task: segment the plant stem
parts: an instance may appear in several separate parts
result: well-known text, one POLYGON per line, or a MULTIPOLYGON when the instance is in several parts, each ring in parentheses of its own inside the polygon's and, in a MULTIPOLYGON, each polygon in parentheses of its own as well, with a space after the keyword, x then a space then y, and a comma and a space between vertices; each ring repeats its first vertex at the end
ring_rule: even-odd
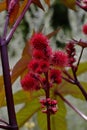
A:
POLYGON ((62 76, 63 79, 68 82, 72 84, 75 84, 74 80, 72 80, 62 76))
POLYGON ((5 124, 6 125, 10 125, 8 123, 1 119, 0 118, 0 122, 5 124))
POLYGON ((63 72, 69 79, 73 80, 73 79, 69 73, 65 70, 63 72))
MULTIPOLYGON (((12 130, 11 126, 7 125, 8 126, 0 125, 0 129, 1 128, 5 130, 12 130)), ((14 128, 13 130, 15 130, 14 128)))
POLYGON ((18 130, 16 118, 14 106, 14 104, 12 92, 12 88, 11 81, 10 72, 8 58, 7 45, 5 43, 4 39, 1 39, 1 48, 0 46, 1 52, 1 56, 2 66, 3 72, 4 82, 5 88, 6 98, 8 113, 9 121, 9 125, 13 127, 12 128, 11 130, 18 130))
MULTIPOLYGON (((48 79, 48 73, 45 74, 47 82, 46 89, 45 93, 46 91, 46 99, 50 97, 50 87, 48 79)), ((50 118, 50 114, 49 107, 47 104, 47 129, 50 130, 51 130, 50 118)))
POLYGON ((75 83, 79 88, 81 91, 87 102, 87 93, 82 86, 78 80, 76 80, 75 83))
POLYGON ((25 7, 21 14, 16 21, 11 30, 6 39, 7 43, 8 44, 12 37, 16 29, 20 23, 25 14, 32 2, 32 0, 28 0, 28 2, 25 7))
POLYGON ((82 48, 78 61, 76 71, 78 70, 78 65, 79 67, 80 62, 83 52, 84 48, 82 46, 82 48))
POLYGON ((3 37, 4 41, 6 38, 7 30, 9 19, 9 12, 6 17, 6 21, 4 26, 3 37))
POLYGON ((82 86, 78 80, 76 73, 76 72, 73 68, 72 66, 73 77, 74 75, 74 80, 75 86, 76 84, 81 91, 87 102, 87 93, 82 86))
POLYGON ((56 94, 57 95, 70 107, 81 117, 85 120, 87 120, 87 116, 85 115, 74 106, 67 100, 58 92, 55 92, 56 94))

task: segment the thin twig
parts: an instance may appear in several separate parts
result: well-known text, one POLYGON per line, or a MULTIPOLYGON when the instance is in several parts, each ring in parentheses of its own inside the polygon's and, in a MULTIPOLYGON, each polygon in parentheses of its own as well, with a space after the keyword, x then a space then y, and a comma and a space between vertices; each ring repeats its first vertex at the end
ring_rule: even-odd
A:
POLYGON ((3 37, 4 41, 6 39, 7 31, 9 20, 9 13, 7 13, 5 25, 4 26, 3 37))
POLYGON ((66 99, 58 92, 55 92, 56 94, 57 95, 70 107, 81 117, 85 120, 87 121, 87 116, 85 115, 79 110, 74 106, 66 99))
POLYGON ((87 102, 87 93, 82 86, 78 80, 76 80, 75 83, 81 91, 87 102))
POLYGON ((83 87, 78 80, 75 69, 72 67, 71 67, 74 78, 74 83, 81 91, 87 102, 87 93, 83 87))
POLYGON ((5 123, 3 124, 10 125, 8 123, 1 119, 0 118, 0 122, 5 123))
POLYGON ((0 129, 1 128, 5 130, 16 130, 17 128, 17 126, 12 126, 8 125, 4 126, 6 125, 0 125, 0 129))
POLYGON ((72 84, 75 84, 74 80, 72 80, 62 76, 63 79, 68 82, 72 84))
POLYGON ((77 67, 75 71, 79 70, 78 69, 78 65, 79 67, 80 62, 83 52, 84 48, 82 46, 82 49, 78 60, 77 67))
POLYGON ((73 80, 73 79, 69 73, 65 70, 63 72, 69 79, 73 80))

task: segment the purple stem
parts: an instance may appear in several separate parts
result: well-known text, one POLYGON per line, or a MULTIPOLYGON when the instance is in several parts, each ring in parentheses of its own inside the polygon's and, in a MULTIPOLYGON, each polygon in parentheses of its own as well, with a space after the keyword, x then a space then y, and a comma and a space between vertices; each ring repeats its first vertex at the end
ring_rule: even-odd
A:
MULTIPOLYGON (((9 62, 8 58, 8 54, 6 42, 6 38, 8 25, 9 19, 9 12, 6 17, 6 19, 4 27, 3 35, 1 39, 0 38, 0 43, 1 55, 2 67, 3 73, 4 83, 5 89, 6 99, 7 105, 8 115, 10 128, 13 130, 18 130, 18 128, 17 124, 15 111, 14 104, 13 96, 12 91, 11 79, 10 74, 9 62)), ((9 127, 8 129, 10 130, 9 127)))
POLYGON ((76 80, 75 83, 79 88, 80 89, 82 93, 85 98, 86 102, 87 100, 87 93, 82 86, 78 80, 76 80))
POLYGON ((75 84, 74 80, 72 80, 62 76, 63 79, 68 82, 72 84, 75 84))
MULTIPOLYGON (((46 78, 46 82, 47 81, 45 93, 46 93, 46 99, 50 97, 50 87, 48 77, 48 73, 45 74, 46 78)), ((51 130, 50 117, 49 105, 48 107, 47 105, 47 129, 50 130, 51 130)))
POLYGON ((9 66, 8 57, 7 47, 4 40, 2 38, 1 40, 1 48, 0 46, 1 52, 1 59, 2 63, 3 75, 5 88, 6 98, 7 106, 9 121, 9 125, 12 126, 12 130, 18 130, 16 118, 14 104, 12 90, 11 79, 10 74, 10 70, 9 66))
POLYGON ((63 72, 69 79, 73 80, 73 79, 69 73, 65 70, 63 72))
POLYGON ((10 32, 6 38, 6 43, 8 44, 12 37, 16 29, 20 23, 25 14, 32 2, 32 0, 28 0, 28 2, 25 7, 21 14, 16 21, 12 28, 10 32))
POLYGON ((6 125, 10 125, 8 123, 1 119, 0 118, 0 122, 5 124, 6 125))
POLYGON ((77 67, 75 71, 77 71, 79 66, 80 62, 83 52, 84 48, 82 46, 82 49, 78 60, 77 67))
POLYGON ((4 26, 3 39, 5 40, 6 39, 7 29, 9 21, 9 12, 6 17, 6 21, 4 26))
POLYGON ((13 129, 12 128, 12 127, 8 125, 7 126, 1 125, 0 124, 0 128, 4 129, 5 130, 15 130, 13 129))
POLYGON ((81 91, 87 102, 87 93, 82 86, 78 80, 75 69, 72 67, 71 67, 74 78, 74 80, 75 86, 76 84, 81 91))
POLYGON ((58 92, 55 92, 55 94, 59 96, 66 104, 70 107, 80 116, 85 120, 87 120, 87 116, 85 115, 74 106, 67 100, 58 92))
POLYGON ((72 84, 75 84, 81 91, 87 102, 87 93, 84 89, 80 83, 77 78, 76 73, 73 69, 72 67, 72 70, 74 78, 73 80, 67 79, 69 78, 62 77, 64 80, 72 84))
POLYGON ((5 125, 0 125, 0 129, 1 128, 5 130, 16 130, 16 127, 15 126, 5 125))

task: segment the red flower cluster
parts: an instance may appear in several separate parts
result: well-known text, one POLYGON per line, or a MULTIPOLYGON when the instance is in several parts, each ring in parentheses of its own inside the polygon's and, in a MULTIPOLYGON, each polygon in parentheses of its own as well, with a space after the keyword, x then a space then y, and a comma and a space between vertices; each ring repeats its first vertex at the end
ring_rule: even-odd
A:
POLYGON ((75 47, 73 43, 71 42, 69 42, 66 47, 66 51, 68 55, 68 59, 69 61, 68 62, 71 67, 74 67, 74 64, 76 61, 75 57, 76 53, 75 47))
POLYGON ((41 73, 49 71, 48 70, 49 66, 49 62, 44 60, 39 59, 41 60, 37 59, 33 59, 33 61, 32 59, 28 66, 30 70, 31 69, 33 72, 37 73, 41 74, 41 73))
POLYGON ((48 80, 50 86, 52 87, 53 85, 51 84, 55 83, 58 84, 62 82, 62 77, 61 70, 57 69, 60 67, 64 67, 68 65, 68 58, 66 53, 62 51, 59 51, 59 50, 55 52, 53 52, 51 47, 50 47, 48 38, 44 35, 41 33, 35 33, 30 40, 30 44, 32 48, 32 57, 33 57, 31 61, 30 61, 28 66, 29 72, 30 74, 30 72, 36 75, 36 74, 40 76, 39 77, 40 79, 36 78, 39 80, 37 82, 34 76, 33 78, 29 73, 26 77, 25 75, 24 79, 21 82, 22 86, 24 89, 25 90, 37 90, 41 87, 38 86, 40 86, 44 89, 46 89, 46 84, 47 86, 46 82, 47 82, 46 78, 46 73, 48 73, 48 78, 49 82, 48 80), (35 83, 36 81, 36 85, 35 83), (42 85, 43 83, 43 87, 42 85))
POLYGON ((28 74, 21 80, 21 84, 24 90, 26 91, 39 90, 40 89, 40 85, 38 81, 36 80, 32 74, 28 74))
POLYGON ((51 114, 55 114, 57 111, 57 101, 55 100, 53 100, 49 98, 45 99, 41 99, 40 101, 41 105, 42 108, 46 108, 42 110, 43 113, 47 113, 47 108, 48 110, 50 113, 51 114))
POLYGON ((51 83, 53 80, 53 83, 57 83, 58 84, 62 82, 62 75, 60 70, 52 69, 50 71, 50 75, 51 83))
POLYGON ((87 35, 87 24, 84 24, 82 28, 83 33, 86 35, 87 35))
POLYGON ((45 50, 47 48, 48 44, 48 42, 49 42, 47 37, 46 37, 41 33, 35 33, 32 37, 30 41, 31 44, 34 49, 41 50, 45 50))
POLYGON ((52 56, 52 63, 57 66, 59 67, 63 67, 68 66, 68 57, 66 53, 62 51, 55 51, 52 56))

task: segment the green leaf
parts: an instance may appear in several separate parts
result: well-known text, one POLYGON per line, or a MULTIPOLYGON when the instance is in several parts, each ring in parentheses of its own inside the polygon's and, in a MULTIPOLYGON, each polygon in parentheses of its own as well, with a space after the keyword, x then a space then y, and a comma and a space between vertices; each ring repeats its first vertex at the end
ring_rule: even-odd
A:
POLYGON ((5 93, 4 89, 3 85, 4 87, 3 76, 0 76, 0 107, 4 106, 3 105, 3 104, 5 97, 5 93))
MULTIPOLYGON (((51 116, 51 130, 67 130, 66 115, 66 109, 63 101, 58 97, 57 101, 58 99, 58 112, 56 114, 52 115, 51 116)), ((37 116, 38 120, 38 123, 41 128, 41 130, 47 130, 47 119, 46 114, 45 114, 40 111, 39 111, 37 116)))
POLYGON ((80 75, 86 72, 87 72, 87 62, 84 62, 80 63, 77 73, 77 75, 80 75))
MULTIPOLYGON (((28 102, 33 101, 33 99, 35 99, 35 98, 39 98, 40 96, 44 96, 45 95, 43 90, 40 90, 36 92, 36 91, 32 93, 31 92, 26 92, 22 90, 17 91, 16 93, 14 93, 13 97, 14 97, 14 103, 15 105, 18 105, 18 104, 28 103, 28 102)), ((6 100, 5 99, 3 99, 4 97, 2 98, 2 94, 4 96, 4 90, 1 91, 1 93, 0 93, 0 98, 2 99, 0 101, 2 101, 2 104, 1 107, 3 107, 6 106, 6 100), (3 101, 2 100, 3 100, 3 101)))
MULTIPOLYGON (((77 76, 79 76, 84 73, 87 72, 87 62, 82 62, 79 64, 78 71, 76 73, 77 76)), ((71 76, 72 75, 73 78, 72 70, 70 69, 69 68, 68 72, 71 76)))
POLYGON ((42 90, 36 91, 38 92, 34 91, 33 93, 29 92, 26 92, 22 90, 19 91, 14 94, 14 100, 15 104, 27 103, 33 101, 33 99, 38 98, 41 96, 45 95, 44 94, 42 90), (19 97, 20 97, 20 98, 19 99, 19 97))
MULTIPOLYGON (((17 91, 13 96, 14 98, 14 103, 15 105, 24 103, 29 101, 29 99, 27 95, 29 94, 29 93, 22 90, 17 91)), ((3 103, 2 107, 5 106, 6 106, 6 100, 4 100, 3 103)))
MULTIPOLYGON (((71 95, 75 97, 75 98, 79 98, 80 99, 85 100, 85 99, 80 90, 78 87, 78 86, 68 83, 64 81, 60 88, 58 90, 61 94, 65 96, 66 95, 71 95)), ((80 82, 83 87, 87 93, 87 83, 85 82, 80 82)))
POLYGON ((3 103, 5 99, 5 92, 3 87, 1 90, 0 88, 0 109, 3 105, 3 103))
POLYGON ((47 121, 46 114, 42 113, 42 111, 40 110, 37 115, 38 125, 40 126, 41 130, 47 130, 47 121))
POLYGON ((66 115, 67 113, 66 108, 64 103, 59 97, 57 98, 58 102, 58 112, 54 115, 51 116, 51 124, 52 130, 67 130, 67 128, 66 115))
POLYGON ((1 74, 0 79, 0 89, 1 89, 4 83, 3 80, 3 76, 1 74))
POLYGON ((38 99, 36 99, 38 98, 34 99, 31 101, 28 102, 30 103, 26 103, 22 109, 17 113, 17 119, 18 125, 19 127, 23 126, 25 122, 29 120, 32 116, 34 114, 40 109, 40 104, 38 99))
POLYGON ((29 93, 22 90, 19 91, 14 94, 14 102, 16 105, 19 104, 24 103, 29 101, 29 96, 28 98, 29 93))

